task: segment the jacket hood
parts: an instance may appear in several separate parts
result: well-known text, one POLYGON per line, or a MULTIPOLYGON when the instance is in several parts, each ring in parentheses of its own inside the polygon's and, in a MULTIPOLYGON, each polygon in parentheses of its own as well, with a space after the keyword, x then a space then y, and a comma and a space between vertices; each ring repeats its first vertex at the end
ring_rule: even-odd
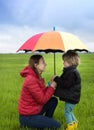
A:
POLYGON ((20 75, 24 78, 28 76, 28 75, 32 75, 37 76, 37 75, 30 66, 26 66, 20 73, 20 75))

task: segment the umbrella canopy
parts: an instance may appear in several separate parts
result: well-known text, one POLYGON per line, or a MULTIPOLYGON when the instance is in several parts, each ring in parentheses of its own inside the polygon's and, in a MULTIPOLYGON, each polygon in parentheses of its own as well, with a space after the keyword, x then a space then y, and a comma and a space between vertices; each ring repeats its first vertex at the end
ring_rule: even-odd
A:
POLYGON ((79 38, 74 35, 70 33, 62 32, 50 31, 52 32, 46 32, 37 34, 33 36, 24 43, 18 50, 19 51, 23 50, 26 51, 38 51, 53 52, 63 52, 68 50, 72 50, 87 51, 88 49, 82 42, 79 38))
POLYGON ((78 37, 70 33, 62 32, 53 31, 49 32, 45 32, 37 34, 33 36, 24 43, 17 51, 26 51, 24 52, 30 51, 35 52, 33 51, 38 51, 42 52, 43 51, 47 53, 50 52, 54 52, 54 74, 55 72, 55 52, 63 52, 69 50, 88 51, 88 49, 82 42, 78 37))

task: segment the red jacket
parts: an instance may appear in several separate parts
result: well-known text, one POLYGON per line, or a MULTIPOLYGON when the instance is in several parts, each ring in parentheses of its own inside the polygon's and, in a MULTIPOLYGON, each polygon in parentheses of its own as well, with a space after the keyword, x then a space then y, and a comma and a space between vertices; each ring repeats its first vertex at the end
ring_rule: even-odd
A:
POLYGON ((18 111, 20 115, 32 115, 40 113, 43 107, 52 96, 54 92, 54 89, 51 87, 46 87, 44 83, 43 79, 39 79, 39 78, 35 72, 34 72, 30 66, 25 67, 21 72, 20 75, 25 78, 24 82, 22 86, 21 94, 18 102, 18 111))

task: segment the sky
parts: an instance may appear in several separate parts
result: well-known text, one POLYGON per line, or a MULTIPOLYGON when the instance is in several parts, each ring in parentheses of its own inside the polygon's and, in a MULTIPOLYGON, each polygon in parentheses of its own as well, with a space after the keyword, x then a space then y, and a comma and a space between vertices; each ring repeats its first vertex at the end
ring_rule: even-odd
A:
POLYGON ((74 34, 80 38, 88 48, 91 52, 94 52, 94 1, 92 0, 44 0, 15 0, 17 1, 11 0, 0 0, 0 53, 16 53, 16 52, 21 45, 32 36, 36 34, 41 32, 52 31, 55 25, 56 31, 60 31, 67 32, 74 34))

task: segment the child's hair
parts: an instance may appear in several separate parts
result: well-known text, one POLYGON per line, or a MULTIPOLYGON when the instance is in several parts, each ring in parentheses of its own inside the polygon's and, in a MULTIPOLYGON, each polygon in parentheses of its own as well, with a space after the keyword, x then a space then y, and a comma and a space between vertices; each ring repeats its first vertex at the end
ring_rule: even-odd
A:
POLYGON ((71 50, 68 51, 62 55, 62 59, 65 61, 66 61, 72 66, 78 66, 80 63, 80 59, 79 55, 75 52, 71 50))
POLYGON ((39 60, 44 57, 41 56, 43 55, 41 55, 35 54, 37 55, 32 55, 29 60, 29 64, 31 68, 35 71, 35 73, 39 75, 40 78, 40 75, 36 67, 35 68, 35 64, 39 64, 39 60))

